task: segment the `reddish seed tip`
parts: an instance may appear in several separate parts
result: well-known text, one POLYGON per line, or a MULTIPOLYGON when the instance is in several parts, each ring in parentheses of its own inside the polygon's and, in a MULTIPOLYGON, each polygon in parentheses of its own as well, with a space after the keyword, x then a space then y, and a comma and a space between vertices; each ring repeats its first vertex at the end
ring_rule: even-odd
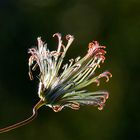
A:
POLYGON ((110 98, 109 97, 109 94, 107 92, 106 99, 110 98))
POLYGON ((106 46, 101 46, 101 48, 106 48, 106 46))
POLYGON ((75 38, 71 35, 69 34, 67 35, 66 36, 66 40, 71 40, 69 39, 75 38))
POLYGON ((89 43, 88 48, 93 48, 93 43, 91 43, 93 42, 89 43))
POLYGON ((54 112, 58 112, 62 110, 63 107, 58 105, 59 106, 53 106, 52 108, 54 112))
POLYGON ((62 36, 61 35, 60 33, 57 33, 53 34, 53 37, 57 36, 58 38, 62 36))
POLYGON ((109 78, 107 76, 106 82, 110 81, 109 80, 109 78))
POLYGON ((110 74, 109 72, 110 76, 111 78, 112 76, 111 72, 110 74))
POLYGON ((99 45, 100 44, 96 41, 91 42, 95 45, 99 45))
POLYGON ((103 110, 103 106, 99 106, 98 109, 99 110, 103 110))

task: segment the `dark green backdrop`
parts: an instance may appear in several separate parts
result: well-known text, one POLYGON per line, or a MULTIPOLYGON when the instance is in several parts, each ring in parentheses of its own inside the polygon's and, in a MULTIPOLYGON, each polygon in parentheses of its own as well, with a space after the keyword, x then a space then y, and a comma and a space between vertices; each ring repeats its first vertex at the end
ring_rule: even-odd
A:
MULTIPOLYGON (((136 140, 140 139, 139 133, 140 131, 139 124, 140 126, 140 88, 139 75, 140 67, 139 63, 140 43, 140 0, 57 0, 0 0, 0 82, 0 127, 17 122, 31 115, 33 105, 38 101, 37 90, 37 79, 33 82, 28 79, 28 57, 27 50, 32 46, 36 45, 36 38, 39 36, 48 43, 48 45, 51 50, 55 49, 56 39, 52 39, 52 34, 60 31, 64 37, 67 34, 72 34, 75 36, 75 40, 68 54, 68 58, 86 54, 88 43, 94 39, 99 41, 103 45, 107 45, 107 59, 99 71, 109 70, 113 74, 113 78, 108 83, 102 82, 101 86, 98 89, 107 89, 110 93, 110 97, 103 111, 99 111, 94 107, 83 107, 78 111, 66 109, 59 113, 54 113, 51 109, 44 107, 40 109, 38 118, 28 125, 7 133, 0 134, 0 140, 86 140, 136 140)), ((94 84, 89 87, 89 89, 94 90, 98 88, 96 88, 94 84)))

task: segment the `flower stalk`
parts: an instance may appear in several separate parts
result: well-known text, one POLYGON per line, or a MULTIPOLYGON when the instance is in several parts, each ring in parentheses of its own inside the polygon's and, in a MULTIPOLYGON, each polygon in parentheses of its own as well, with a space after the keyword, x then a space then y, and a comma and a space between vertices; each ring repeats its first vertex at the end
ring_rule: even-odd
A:
POLYGON ((41 99, 33 108, 33 112, 31 116, 28 118, 18 123, 11 125, 7 127, 3 128, 0 129, 0 133, 2 133, 7 132, 20 127, 25 125, 29 123, 35 119, 37 117, 38 111, 39 108, 44 105, 44 103, 41 99))

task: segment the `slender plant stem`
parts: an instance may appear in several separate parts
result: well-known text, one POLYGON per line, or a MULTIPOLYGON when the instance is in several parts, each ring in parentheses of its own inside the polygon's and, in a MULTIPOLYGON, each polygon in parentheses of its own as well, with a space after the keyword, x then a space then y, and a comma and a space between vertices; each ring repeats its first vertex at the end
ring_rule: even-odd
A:
POLYGON ((45 102, 41 100, 33 107, 33 112, 31 116, 28 118, 22 121, 17 123, 4 128, 0 128, 0 133, 2 133, 10 131, 17 128, 25 125, 29 123, 34 120, 37 116, 38 112, 37 112, 39 108, 45 104, 45 102))

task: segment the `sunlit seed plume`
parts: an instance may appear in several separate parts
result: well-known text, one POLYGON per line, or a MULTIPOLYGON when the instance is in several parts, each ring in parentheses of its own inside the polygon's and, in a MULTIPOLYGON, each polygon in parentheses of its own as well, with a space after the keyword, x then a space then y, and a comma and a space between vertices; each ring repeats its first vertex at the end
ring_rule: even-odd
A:
POLYGON ((103 63, 105 59, 105 46, 100 46, 98 42, 96 41, 91 42, 88 46, 88 50, 85 56, 81 58, 79 55, 76 59, 70 59, 68 63, 64 65, 62 64, 65 57, 67 51, 71 45, 74 39, 75 38, 71 35, 67 35, 66 38, 67 42, 68 41, 66 45, 64 45, 62 40, 61 38, 61 34, 57 33, 52 36, 58 38, 58 45, 57 50, 53 51, 49 51, 46 44, 41 40, 41 37, 37 37, 38 45, 36 48, 32 48, 28 50, 31 55, 29 59, 29 75, 31 80, 33 79, 32 70, 34 71, 38 66, 40 71, 39 78, 39 85, 38 94, 41 99, 45 102, 46 102, 46 106, 48 106, 52 108, 55 112, 61 111, 61 109, 65 107, 69 107, 73 109, 79 109, 80 105, 91 105, 98 106, 98 109, 102 109, 106 100, 108 97, 108 92, 104 91, 100 91, 90 92, 84 89, 87 86, 93 83, 97 83, 98 87, 100 83, 100 78, 105 77, 107 82, 109 81, 109 77, 111 77, 112 76, 110 72, 106 71, 101 74, 97 76, 95 76, 95 71, 99 66, 100 68, 100 63, 103 63))

